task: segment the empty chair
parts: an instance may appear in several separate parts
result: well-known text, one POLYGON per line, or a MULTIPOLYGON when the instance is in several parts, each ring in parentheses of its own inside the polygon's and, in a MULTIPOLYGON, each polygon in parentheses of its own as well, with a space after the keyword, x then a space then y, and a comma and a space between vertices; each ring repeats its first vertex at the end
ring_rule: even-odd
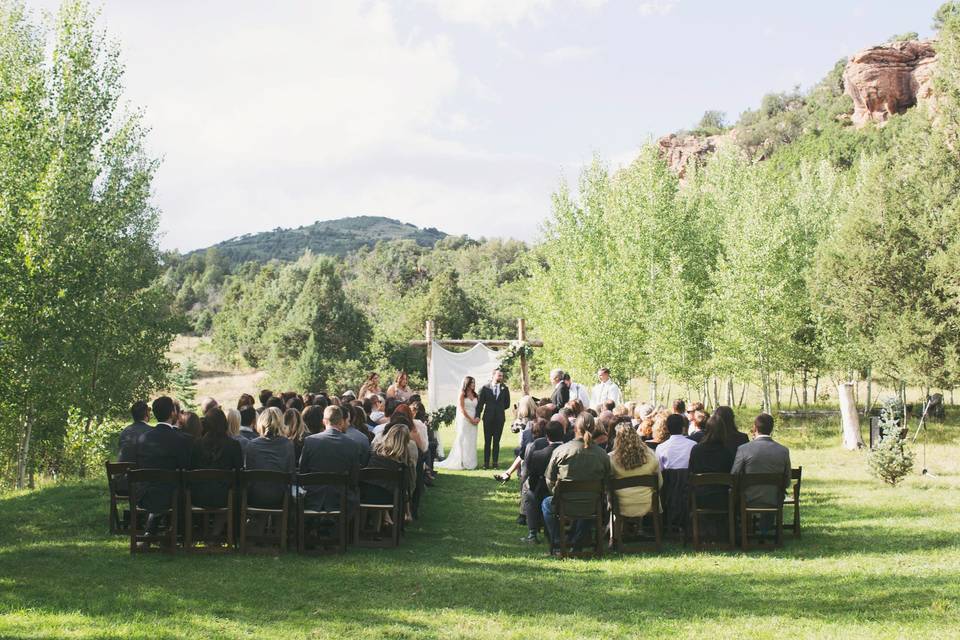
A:
POLYGON ((793 515, 792 522, 788 523, 784 523, 784 528, 790 530, 793 536, 797 538, 801 538, 800 505, 801 484, 802 476, 802 466, 791 470, 791 478, 792 490, 784 501, 784 508, 793 507, 793 515))
POLYGON ((109 514, 109 527, 112 534, 128 532, 130 512, 127 508, 122 518, 118 506, 120 502, 128 502, 129 496, 129 489, 126 477, 127 472, 134 467, 134 463, 124 462, 105 462, 110 501, 109 514))

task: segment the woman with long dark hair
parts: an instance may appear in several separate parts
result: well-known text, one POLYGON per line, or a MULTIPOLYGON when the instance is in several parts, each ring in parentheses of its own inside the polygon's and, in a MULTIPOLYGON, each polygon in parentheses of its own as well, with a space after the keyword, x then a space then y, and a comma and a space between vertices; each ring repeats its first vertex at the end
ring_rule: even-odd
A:
MULTIPOLYGON (((214 469, 235 471, 243 468, 243 457, 240 443, 229 436, 227 419, 221 408, 214 408, 209 410, 201 420, 202 435, 195 440, 191 453, 191 468, 196 469, 214 469)), ((221 482, 202 482, 191 486, 191 499, 195 505, 207 508, 222 508, 226 506, 228 489, 228 485, 221 482)))
POLYGON ((475 389, 476 383, 474 377, 466 376, 463 381, 458 400, 456 420, 456 433, 454 442, 449 455, 445 460, 434 465, 439 468, 457 470, 471 470, 477 467, 477 447, 478 425, 480 421, 476 416, 478 397, 475 389))

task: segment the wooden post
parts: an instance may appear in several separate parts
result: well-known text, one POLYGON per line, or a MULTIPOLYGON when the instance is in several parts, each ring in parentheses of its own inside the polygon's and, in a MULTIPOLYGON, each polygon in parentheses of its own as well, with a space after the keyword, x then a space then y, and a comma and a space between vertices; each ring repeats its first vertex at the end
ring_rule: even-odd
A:
MULTIPOLYGON (((433 379, 432 360, 432 343, 434 339, 434 332, 433 321, 428 319, 425 326, 426 353, 427 365, 428 393, 429 391, 429 380, 433 379)), ((431 410, 437 409, 438 407, 433 406, 433 399, 429 397, 429 392, 428 395, 428 403, 431 410)))
MULTIPOLYGON (((522 351, 520 357, 521 384, 524 397, 529 394, 530 387, 529 382, 529 375, 527 359, 524 351, 522 351)), ((518 340, 525 345, 526 341, 526 330, 525 319, 521 318, 518 321, 518 340)))

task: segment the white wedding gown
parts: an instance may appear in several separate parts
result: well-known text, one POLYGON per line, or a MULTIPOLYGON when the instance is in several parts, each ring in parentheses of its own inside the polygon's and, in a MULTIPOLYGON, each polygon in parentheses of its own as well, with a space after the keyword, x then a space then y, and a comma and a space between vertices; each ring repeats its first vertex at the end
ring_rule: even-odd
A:
MULTIPOLYGON (((478 429, 458 407, 457 411, 455 437, 449 454, 446 459, 436 464, 438 468, 454 470, 472 470, 477 468, 477 447, 478 429)), ((470 418, 474 418, 476 414, 477 399, 465 398, 463 404, 466 411, 470 418)))

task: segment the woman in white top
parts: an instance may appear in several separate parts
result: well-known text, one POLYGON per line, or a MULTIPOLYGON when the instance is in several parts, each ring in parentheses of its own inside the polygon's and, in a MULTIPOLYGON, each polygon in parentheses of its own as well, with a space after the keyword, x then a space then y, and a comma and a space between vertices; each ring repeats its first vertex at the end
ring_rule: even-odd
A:
POLYGON ((400 370, 397 374, 394 383, 388 388, 387 393, 388 398, 392 397, 401 402, 407 402, 414 393, 409 387, 409 376, 404 370, 400 370))

